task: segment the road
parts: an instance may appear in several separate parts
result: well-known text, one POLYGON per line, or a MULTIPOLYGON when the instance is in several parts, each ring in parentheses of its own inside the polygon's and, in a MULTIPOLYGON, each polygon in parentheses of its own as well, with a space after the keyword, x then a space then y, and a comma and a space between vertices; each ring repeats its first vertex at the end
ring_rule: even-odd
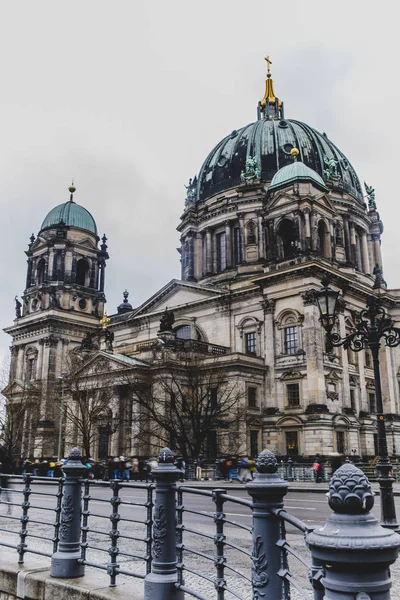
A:
MULTIPOLYGON (((215 507, 210 496, 212 491, 203 489, 204 496, 184 492, 183 500, 184 508, 183 520, 186 530, 182 536, 185 545, 184 560, 186 568, 185 582, 196 589, 209 590, 212 599, 212 584, 200 579, 195 573, 200 571, 212 579, 215 573, 214 568, 215 547, 214 543, 215 525, 213 519, 215 507)), ((145 488, 135 489, 124 486, 119 493, 122 503, 120 507, 121 519, 118 526, 121 536, 118 541, 119 551, 118 561, 122 569, 145 574, 144 556, 146 552, 146 527, 143 523, 146 517, 146 508, 142 506, 146 501, 146 492, 145 488)), ((227 563, 233 570, 226 569, 226 577, 229 585, 245 598, 250 598, 249 585, 238 573, 249 577, 251 573, 250 555, 252 547, 251 532, 252 515, 249 507, 230 501, 224 504, 224 512, 229 522, 225 526, 227 563)), ((97 563, 105 568, 109 560, 108 549, 110 545, 109 535, 111 506, 109 502, 111 495, 110 487, 92 485, 91 490, 87 560, 97 563)), ((51 554, 54 514, 51 509, 55 507, 55 497, 49 494, 51 487, 33 484, 32 488, 28 542, 28 547, 51 554)), ((285 509, 311 527, 325 523, 331 513, 325 495, 320 493, 302 493, 289 491, 285 499, 285 509)), ((14 506, 12 517, 6 516, 6 506, 0 506, 0 543, 18 544, 19 538, 21 508, 14 506)), ((288 525, 287 537, 292 548, 308 562, 309 554, 305 546, 303 533, 288 525)), ((301 581, 303 586, 309 589, 306 567, 292 559, 290 566, 292 574, 301 581)), ((245 489, 234 490, 227 487, 226 492, 236 499, 243 498, 249 500, 245 489)), ((21 486, 14 486, 14 490, 10 492, 10 501, 21 504, 21 486)), ((379 519, 380 505, 379 497, 375 497, 374 513, 379 519)), ((396 497, 397 512, 400 516, 400 497, 396 497)), ((395 565, 392 571, 396 578, 400 571, 395 565)))

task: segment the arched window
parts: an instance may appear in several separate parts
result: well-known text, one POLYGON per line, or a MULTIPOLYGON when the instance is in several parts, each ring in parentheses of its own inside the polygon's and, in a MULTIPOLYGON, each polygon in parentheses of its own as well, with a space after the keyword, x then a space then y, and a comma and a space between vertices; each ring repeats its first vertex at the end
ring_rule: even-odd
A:
POLYGON ((296 232, 294 224, 290 219, 283 219, 280 224, 278 230, 278 234, 281 242, 282 248, 282 252, 283 258, 289 258, 293 257, 296 247, 296 232))
POLYGON ((190 324, 184 324, 177 327, 175 330, 176 337, 179 339, 183 339, 202 340, 202 336, 194 325, 190 324))
POLYGON ((89 266, 86 260, 84 259, 80 259, 77 263, 76 279, 76 283, 83 286, 87 285, 88 274, 89 270, 89 266))
POLYGON ((329 256, 328 245, 328 232, 327 227, 324 221, 320 220, 318 224, 318 233, 319 249, 322 256, 327 257, 329 256))
POLYGON ((39 260, 37 267, 37 284, 40 285, 44 282, 45 270, 45 261, 43 258, 39 260))

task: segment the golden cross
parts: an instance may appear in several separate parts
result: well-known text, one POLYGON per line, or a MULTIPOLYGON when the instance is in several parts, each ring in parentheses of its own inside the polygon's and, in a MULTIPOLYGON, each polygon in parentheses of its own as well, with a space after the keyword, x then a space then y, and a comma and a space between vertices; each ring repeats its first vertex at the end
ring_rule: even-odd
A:
POLYGON ((270 74, 270 66, 272 63, 272 61, 271 61, 269 56, 266 56, 265 59, 267 63, 268 74, 270 74))
POLYGON ((107 329, 109 322, 110 324, 110 319, 107 314, 107 311, 104 311, 104 314, 101 320, 100 319, 100 324, 101 324, 103 329, 107 329))

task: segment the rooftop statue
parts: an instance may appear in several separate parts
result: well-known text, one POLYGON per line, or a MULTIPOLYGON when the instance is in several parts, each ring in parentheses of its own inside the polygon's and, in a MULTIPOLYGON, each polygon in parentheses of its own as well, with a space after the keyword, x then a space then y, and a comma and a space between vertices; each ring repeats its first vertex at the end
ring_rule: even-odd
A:
POLYGON ((367 194, 368 206, 369 210, 376 210, 377 206, 376 207, 375 194, 375 190, 372 186, 368 186, 366 182, 364 182, 365 189, 367 194))
POLYGON ((22 314, 21 313, 21 309, 22 305, 17 296, 15 296, 15 312, 16 318, 21 318, 22 314))
POLYGON ((327 179, 331 179, 332 177, 336 178, 340 178, 340 174, 337 167, 338 167, 340 161, 334 158, 333 157, 329 158, 326 156, 324 156, 324 165, 325 163, 326 167, 324 170, 324 175, 325 175, 327 179))
POLYGON ((259 170, 256 156, 252 157, 247 155, 246 159, 245 170, 241 172, 240 178, 242 182, 249 182, 258 181, 260 178, 260 170, 259 170))
POLYGON ((163 315, 160 320, 160 331, 165 332, 169 331, 173 331, 172 327, 173 325, 175 320, 173 311, 170 310, 166 307, 165 311, 163 315))
POLYGON ((194 179, 190 178, 187 186, 183 186, 186 188, 187 192, 185 204, 186 206, 190 204, 195 202, 196 198, 197 188, 197 176, 195 176, 194 179))

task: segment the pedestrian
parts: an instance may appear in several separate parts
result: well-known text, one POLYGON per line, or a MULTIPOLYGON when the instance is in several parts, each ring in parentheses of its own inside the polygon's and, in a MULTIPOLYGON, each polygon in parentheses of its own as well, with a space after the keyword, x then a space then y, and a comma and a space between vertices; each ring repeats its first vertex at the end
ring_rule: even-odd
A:
POLYGON ((320 455, 317 453, 314 460, 313 467, 314 475, 316 483, 318 483, 322 481, 322 467, 321 462, 320 455))
POLYGON ((245 483, 252 480, 252 476, 251 474, 249 460, 247 456, 243 456, 239 461, 239 479, 241 483, 245 483))
POLYGON ((181 456, 177 458, 176 462, 176 466, 181 472, 181 477, 180 481, 183 482, 185 477, 185 473, 186 467, 185 461, 182 456, 181 456))
POLYGON ((131 478, 135 481, 137 481, 139 477, 139 460, 137 457, 133 457, 135 458, 132 458, 131 475, 131 478))
POLYGON ((196 474, 195 476, 197 481, 201 481, 202 479, 202 460, 199 456, 196 461, 196 474))

